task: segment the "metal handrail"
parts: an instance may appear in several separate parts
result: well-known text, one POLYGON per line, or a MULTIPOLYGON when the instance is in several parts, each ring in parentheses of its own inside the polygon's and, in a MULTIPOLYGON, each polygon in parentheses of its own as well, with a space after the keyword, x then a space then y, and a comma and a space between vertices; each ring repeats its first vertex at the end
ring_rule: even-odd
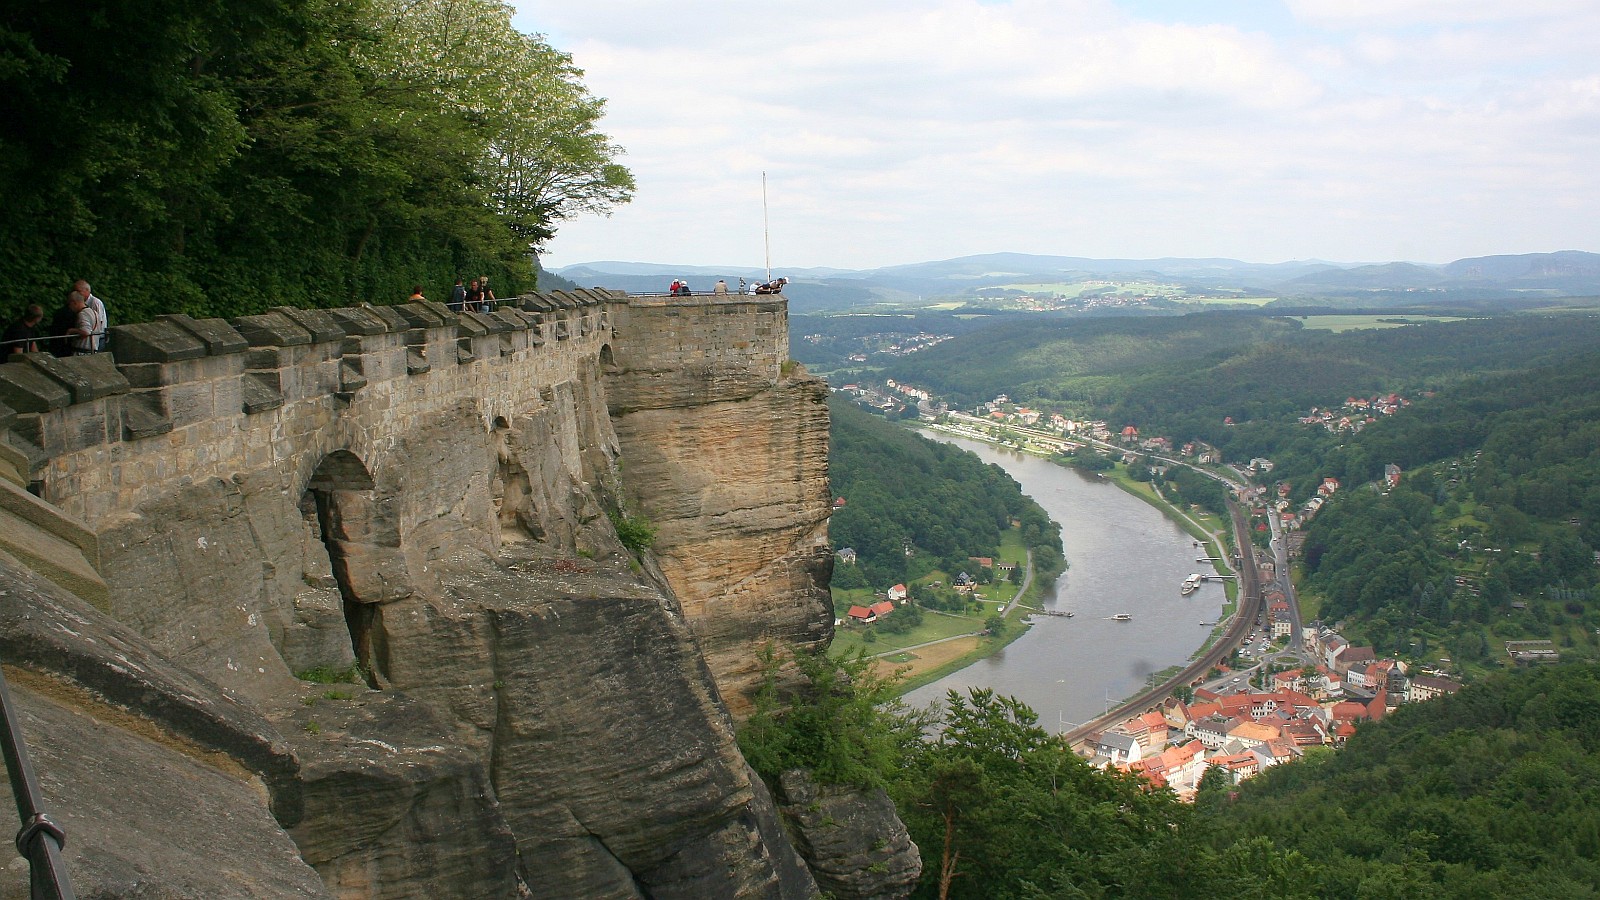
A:
POLYGON ((18 812, 22 825, 15 842, 19 852, 30 864, 30 895, 33 900, 76 900, 62 852, 66 834, 45 812, 40 788, 29 759, 5 676, 0 671, 0 749, 4 755, 18 812))

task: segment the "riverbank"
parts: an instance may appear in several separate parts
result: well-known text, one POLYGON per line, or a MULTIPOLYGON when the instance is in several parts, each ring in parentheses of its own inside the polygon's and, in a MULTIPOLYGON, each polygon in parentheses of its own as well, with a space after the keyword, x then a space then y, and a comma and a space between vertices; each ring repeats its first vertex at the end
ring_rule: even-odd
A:
POLYGON ((1057 572, 1047 577, 1031 577, 1027 590, 1014 600, 1005 617, 1006 627, 1000 636, 969 636, 964 640, 959 638, 922 648, 878 657, 884 662, 893 664, 904 675, 904 681, 898 686, 897 693, 903 695, 947 676, 992 655, 1025 635, 1031 627, 1031 612, 1026 606, 1038 606, 1048 585, 1061 573, 1057 572), (909 659, 897 660, 896 656, 909 654, 909 659), (960 650, 953 648, 959 640, 960 650))
MULTIPOLYGON (((1039 577, 1030 579, 1029 588, 1009 612, 1005 632, 997 638, 978 633, 899 636, 900 647, 861 647, 897 671, 904 677, 898 693, 908 694, 994 656, 1005 647, 1029 634, 1034 624, 1047 621, 1043 616, 1030 620, 1033 611, 1019 607, 1042 607, 1046 600, 1055 596, 1057 573, 1039 573, 1039 577)), ((1145 506, 1154 508, 1186 534, 1206 548, 1205 556, 1224 557, 1232 545, 1205 526, 1210 519, 1193 517, 1148 488, 1140 492, 1140 484, 1129 477, 1124 466, 1100 480, 1112 482, 1145 506)), ((1215 643, 1237 606, 1237 588, 1230 579, 1223 581, 1227 600, 1205 640, 1184 648, 1182 658, 1193 659, 1215 643)), ((1017 448, 1015 444, 959 429, 934 427, 929 430, 960 439, 975 440, 999 449, 1020 449, 1029 456, 1062 469, 1071 469, 1042 448, 1017 448)), ((848 652, 862 644, 859 640, 836 641, 836 652, 848 652)))

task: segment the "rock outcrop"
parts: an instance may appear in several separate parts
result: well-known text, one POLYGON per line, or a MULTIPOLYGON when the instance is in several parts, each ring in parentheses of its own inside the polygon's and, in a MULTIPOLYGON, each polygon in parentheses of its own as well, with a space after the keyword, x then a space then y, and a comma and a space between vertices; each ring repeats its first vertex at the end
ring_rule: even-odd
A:
POLYGON ((625 489, 659 528, 654 549, 734 715, 743 716, 762 675, 758 649, 767 642, 790 648, 824 648, 832 639, 832 607, 828 588, 834 559, 825 532, 829 513, 827 385, 778 355, 750 357, 752 334, 787 347, 787 321, 782 301, 753 304, 739 316, 677 303, 632 307, 616 324, 623 340, 608 373, 607 397, 626 461, 622 474, 625 489))
POLYGON ((781 809, 797 836, 796 845, 825 894, 840 900, 852 898, 902 898, 910 895, 922 872, 920 853, 898 817, 893 803, 883 790, 818 785, 805 770, 785 771, 780 780, 781 809))
POLYGON ((0 597, 0 651, 14 668, 54 810, 67 822, 73 871, 106 896, 558 897, 812 897, 818 889, 786 837, 771 799, 738 753, 723 690, 741 686, 760 640, 812 646, 829 639, 825 386, 786 367, 782 300, 708 300, 674 308, 726 326, 675 352, 686 390, 737 382, 745 387, 650 410, 610 394, 630 390, 617 361, 635 354, 636 326, 663 309, 590 293, 529 298, 497 315, 453 315, 436 305, 275 312, 227 322, 177 317, 113 329, 113 355, 0 364, 0 435, 0 475, 29 484, 47 503, 12 505, 38 524, 56 515, 54 537, 12 542, 25 556, 0 555, 0 571, 34 587, 0 597), (623 506, 657 519, 658 557, 624 550, 608 516, 623 506), (186 817, 173 864, 152 849, 163 815, 186 817), (139 767, 163 770, 135 792, 117 785, 139 767), (232 832, 225 867, 204 832, 232 832), (711 376, 687 358, 699 351, 718 357, 711 376), (42 569, 59 544, 65 563, 42 569))

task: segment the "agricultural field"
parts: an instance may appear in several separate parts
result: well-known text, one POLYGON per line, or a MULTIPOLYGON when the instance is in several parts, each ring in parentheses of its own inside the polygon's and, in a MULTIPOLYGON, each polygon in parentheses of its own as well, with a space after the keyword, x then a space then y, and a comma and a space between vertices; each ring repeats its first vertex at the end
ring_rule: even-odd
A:
POLYGON ((1431 322, 1448 322, 1463 321, 1467 317, 1447 316, 1425 316, 1386 314, 1335 314, 1331 315, 1303 316, 1290 317, 1307 329, 1331 331, 1337 333, 1363 329, 1376 329, 1395 328, 1431 322))

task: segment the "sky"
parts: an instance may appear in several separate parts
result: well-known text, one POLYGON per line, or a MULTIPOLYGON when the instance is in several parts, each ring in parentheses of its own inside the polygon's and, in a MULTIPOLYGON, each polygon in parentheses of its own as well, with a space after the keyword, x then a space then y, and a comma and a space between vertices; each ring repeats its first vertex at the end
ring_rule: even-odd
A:
POLYGON ((1482 255, 1600 248, 1600 2, 1577 0, 832 0, 741 2, 715 0, 513 0, 516 24, 573 56, 591 93, 608 100, 601 129, 618 141, 637 182, 636 197, 611 215, 569 219, 544 249, 547 268, 599 260, 750 266, 792 267, 869 268, 999 251, 1110 258, 1229 257, 1247 261, 1432 262, 1482 255))

